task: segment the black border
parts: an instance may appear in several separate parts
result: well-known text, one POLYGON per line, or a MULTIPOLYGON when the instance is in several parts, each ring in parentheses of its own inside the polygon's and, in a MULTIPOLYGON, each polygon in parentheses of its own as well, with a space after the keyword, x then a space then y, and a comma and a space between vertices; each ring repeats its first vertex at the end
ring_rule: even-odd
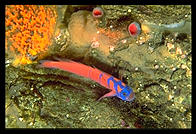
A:
MULTIPOLYGON (((192 133, 192 129, 140 129, 94 129, 92 132, 92 129, 41 129, 13 129, 5 128, 5 77, 5 66, 5 57, 4 59, 5 53, 5 47, 3 47, 3 50, 1 47, 1 59, 1 88, 2 86, 1 93, 1 101, 0 99, 1 105, 1 122, 0 120, 1 126, 0 124, 1 128, 0 130, 3 132, 12 133, 16 133, 21 130, 24 132, 26 132, 29 130, 33 132, 35 132, 48 133, 49 131, 54 133, 59 132, 66 130, 67 133, 74 133, 74 132, 78 133, 87 132, 91 132, 95 133, 97 132, 102 134, 103 133, 127 133, 132 134, 140 132, 145 134, 146 133, 150 133, 155 132, 156 134, 158 130, 159 134, 161 132, 169 134, 170 133, 179 133, 177 134, 184 133, 192 133)), ((5 42, 5 5, 16 4, 37 4, 41 5, 50 4, 55 4, 82 5, 100 5, 104 4, 111 5, 136 5, 140 4, 143 5, 147 4, 152 5, 192 5, 192 1, 190 0, 136 0, 112 0, 108 0, 86 1, 65 0, 60 1, 56 0, 56 1, 52 0, 44 1, 46 0, 41 1, 37 1, 11 0, 7 1, 5 0, 0 3, 4 3, 5 4, 1 4, 0 13, 1 11, 1 22, 3 30, 0 30, 1 34, 1 46, 6 43, 5 42)), ((192 127, 193 129, 193 124, 192 127)))

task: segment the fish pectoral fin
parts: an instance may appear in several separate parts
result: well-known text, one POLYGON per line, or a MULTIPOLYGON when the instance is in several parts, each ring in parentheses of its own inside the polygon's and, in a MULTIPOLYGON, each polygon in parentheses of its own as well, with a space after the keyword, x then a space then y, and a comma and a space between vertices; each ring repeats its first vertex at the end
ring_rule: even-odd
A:
POLYGON ((116 96, 116 92, 114 91, 110 91, 112 92, 107 93, 98 99, 98 101, 99 101, 104 98, 107 97, 109 97, 116 96))

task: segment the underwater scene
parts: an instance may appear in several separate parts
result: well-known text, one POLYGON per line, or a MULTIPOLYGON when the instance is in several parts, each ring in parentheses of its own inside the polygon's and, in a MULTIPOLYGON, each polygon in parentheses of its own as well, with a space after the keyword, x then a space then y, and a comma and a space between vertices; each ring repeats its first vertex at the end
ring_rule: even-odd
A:
POLYGON ((152 128, 191 128, 192 118, 192 56, 191 5, 5 5, 5 128, 120 128, 129 129, 152 128))

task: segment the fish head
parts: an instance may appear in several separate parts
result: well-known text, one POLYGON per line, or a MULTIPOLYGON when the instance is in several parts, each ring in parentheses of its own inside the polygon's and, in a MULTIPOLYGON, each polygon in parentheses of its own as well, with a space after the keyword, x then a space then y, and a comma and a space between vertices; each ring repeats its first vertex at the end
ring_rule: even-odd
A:
POLYGON ((135 93, 134 93, 132 88, 128 86, 126 86, 120 91, 120 95, 119 96, 122 100, 127 101, 133 101, 135 98, 135 93))

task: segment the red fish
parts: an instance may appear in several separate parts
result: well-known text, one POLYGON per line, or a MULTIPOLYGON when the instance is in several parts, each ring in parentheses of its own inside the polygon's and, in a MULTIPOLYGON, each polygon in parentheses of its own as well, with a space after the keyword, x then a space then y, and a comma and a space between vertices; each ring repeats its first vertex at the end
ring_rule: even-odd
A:
POLYGON ((109 74, 106 73, 100 70, 86 65, 69 60, 49 61, 51 60, 44 60, 40 61, 41 65, 39 66, 49 68, 54 68, 69 72, 76 74, 83 77, 88 78, 111 90, 109 93, 107 93, 98 99, 99 100, 101 100, 103 98, 112 96, 116 96, 121 99, 125 101, 130 101, 134 100, 135 96, 134 92, 133 92, 132 88, 126 85, 118 79, 109 74))

